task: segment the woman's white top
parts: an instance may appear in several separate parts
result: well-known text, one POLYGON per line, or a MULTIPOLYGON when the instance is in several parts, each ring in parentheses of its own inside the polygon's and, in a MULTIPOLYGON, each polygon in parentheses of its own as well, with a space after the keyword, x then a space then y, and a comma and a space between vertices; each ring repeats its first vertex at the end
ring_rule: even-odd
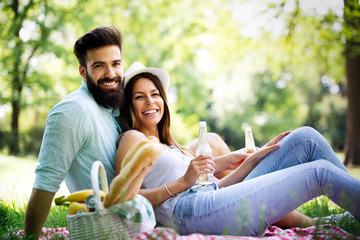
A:
MULTIPOLYGON (((170 148, 164 146, 164 150, 155 164, 149 171, 145 177, 141 188, 149 189, 164 185, 164 184, 181 177, 185 174, 187 170, 191 160, 191 158, 183 154, 179 149, 174 146, 170 146, 170 148)), ((186 190, 167 200, 162 203, 154 208, 155 213, 157 221, 164 225, 164 226, 171 227, 172 219, 171 220, 172 213, 177 202, 188 190, 186 190)))

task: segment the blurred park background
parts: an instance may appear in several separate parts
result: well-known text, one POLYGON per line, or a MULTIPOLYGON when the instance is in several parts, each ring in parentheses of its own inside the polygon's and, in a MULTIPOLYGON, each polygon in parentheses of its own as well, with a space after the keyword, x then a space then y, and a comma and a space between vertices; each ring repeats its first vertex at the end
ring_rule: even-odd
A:
POLYGON ((51 107, 80 86, 81 80, 78 70, 78 63, 73 53, 73 45, 78 37, 100 25, 112 25, 118 27, 124 35, 123 58, 125 71, 134 61, 140 61, 147 66, 159 67, 167 70, 171 77, 169 99, 171 103, 173 133, 185 145, 198 136, 198 120, 207 120, 208 130, 219 133, 233 149, 244 147, 244 126, 252 126, 256 144, 260 146, 281 132, 305 125, 312 126, 322 133, 337 152, 344 152, 343 156, 348 165, 360 165, 360 11, 359 0, 172 0, 12 0, 1 0, 0 5, 0 152, 2 156, 36 156, 39 151, 47 115, 51 107))

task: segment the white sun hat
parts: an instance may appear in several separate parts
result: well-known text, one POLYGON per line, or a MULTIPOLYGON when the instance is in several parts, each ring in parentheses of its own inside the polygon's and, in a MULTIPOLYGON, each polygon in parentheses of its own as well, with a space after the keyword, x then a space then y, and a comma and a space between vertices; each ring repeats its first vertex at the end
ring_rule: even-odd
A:
POLYGON ((142 63, 138 62, 134 62, 127 70, 124 75, 124 88, 125 88, 130 79, 136 75, 147 72, 157 76, 162 84, 165 91, 167 92, 169 87, 170 78, 168 72, 162 69, 158 68, 149 67, 145 67, 142 63))

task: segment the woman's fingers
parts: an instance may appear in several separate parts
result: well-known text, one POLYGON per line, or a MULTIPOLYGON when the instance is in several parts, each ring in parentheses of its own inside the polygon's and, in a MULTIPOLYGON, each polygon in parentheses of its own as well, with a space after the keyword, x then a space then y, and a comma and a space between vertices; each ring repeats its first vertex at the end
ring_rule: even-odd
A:
POLYGON ((280 143, 275 143, 277 144, 268 145, 261 148, 252 155, 250 155, 251 158, 256 159, 260 161, 264 158, 271 152, 274 150, 278 149, 280 147, 280 143))
POLYGON ((281 133, 277 136, 268 142, 265 146, 273 145, 279 142, 285 137, 293 131, 291 130, 281 133))
POLYGON ((290 130, 285 132, 284 132, 278 135, 277 137, 277 141, 280 141, 286 136, 292 132, 292 130, 290 130))
POLYGON ((214 173, 215 171, 215 164, 211 156, 207 155, 200 155, 192 160, 187 170, 187 171, 183 177, 184 180, 191 186, 195 183, 199 176, 206 173, 214 173))
POLYGON ((192 160, 192 163, 197 170, 199 175, 206 173, 210 173, 215 171, 215 164, 211 156, 207 155, 199 155, 199 156, 192 160))

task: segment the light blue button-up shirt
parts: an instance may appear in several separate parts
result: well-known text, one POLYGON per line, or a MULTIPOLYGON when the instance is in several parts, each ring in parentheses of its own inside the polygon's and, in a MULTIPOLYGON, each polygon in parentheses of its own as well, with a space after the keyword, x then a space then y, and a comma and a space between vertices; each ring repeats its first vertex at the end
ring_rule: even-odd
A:
POLYGON ((119 114, 118 111, 113 111, 98 105, 88 90, 86 83, 83 81, 80 88, 70 94, 50 110, 46 123, 46 126, 39 155, 39 164, 35 169, 36 176, 34 188, 44 190, 51 192, 57 192, 62 181, 65 180, 70 192, 92 188, 90 172, 93 162, 97 160, 102 161, 107 175, 108 185, 115 176, 115 160, 116 148, 115 144, 120 130, 113 117, 119 114))

